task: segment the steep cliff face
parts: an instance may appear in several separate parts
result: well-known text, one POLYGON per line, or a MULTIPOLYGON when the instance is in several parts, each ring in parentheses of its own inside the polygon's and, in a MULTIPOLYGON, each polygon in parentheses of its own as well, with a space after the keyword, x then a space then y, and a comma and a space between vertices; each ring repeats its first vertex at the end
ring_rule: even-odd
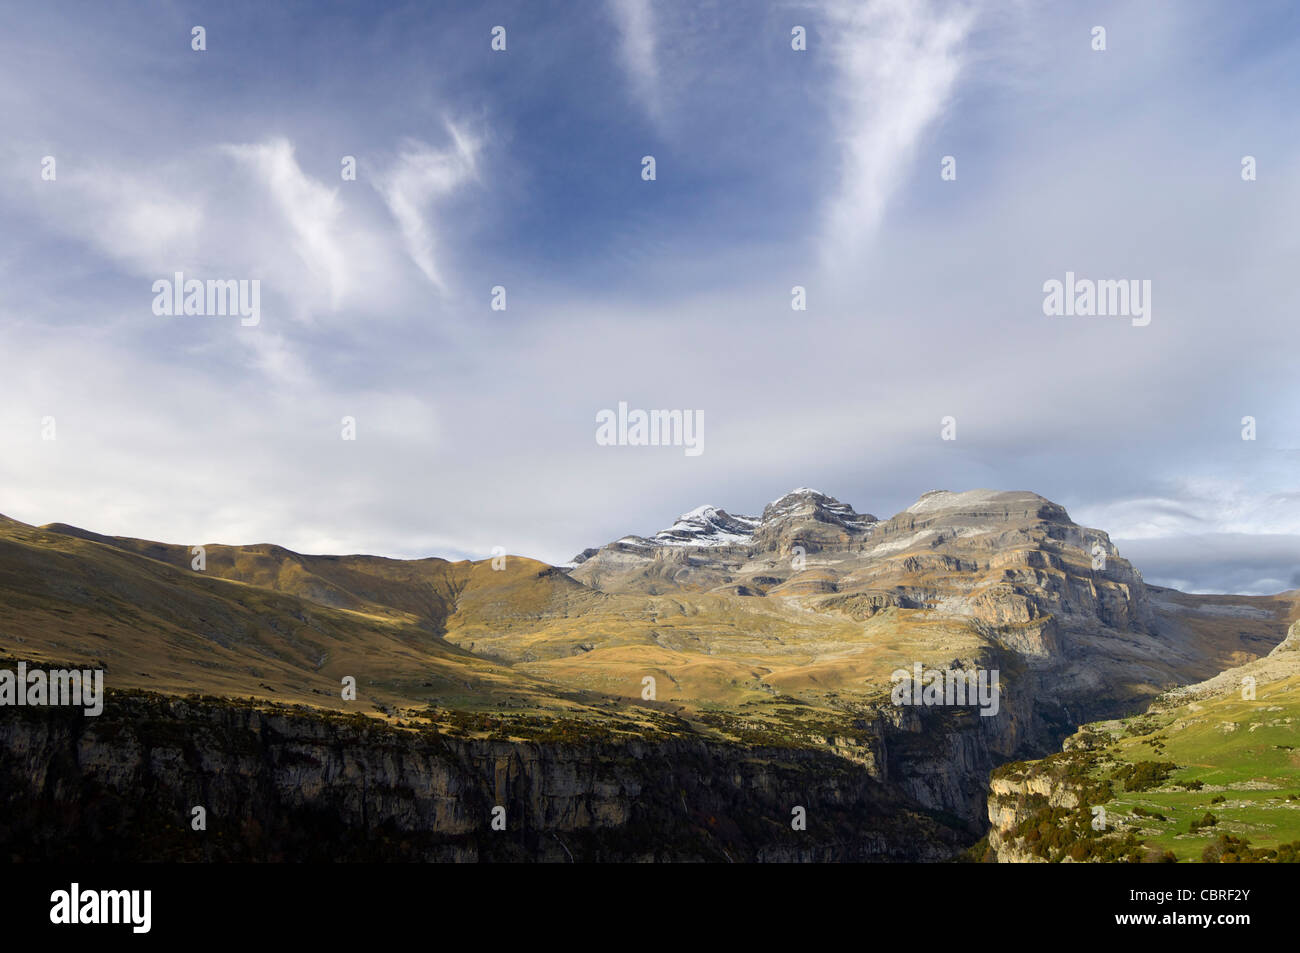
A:
POLYGON ((362 718, 252 709, 221 702, 134 694, 114 697, 99 719, 60 709, 17 709, 0 722, 0 804, 0 851, 10 859, 107 859, 396 860, 666 860, 891 861, 944 859, 972 838, 960 823, 924 808, 874 779, 863 767, 832 752, 749 748, 688 737, 560 742, 499 741, 393 728, 362 718), (206 809, 207 831, 191 830, 192 808, 206 809), (504 807, 505 830, 491 829, 493 809, 504 807), (791 827, 796 806, 806 811, 806 831, 791 827))
POLYGON ((1050 723, 1023 696, 1009 700, 1009 705, 995 717, 985 718, 968 709, 883 708, 880 713, 886 727, 882 734, 886 748, 885 769, 881 778, 921 804, 968 819, 972 831, 980 830, 990 770, 1020 753, 1049 750, 1059 740, 1060 731, 1050 723))
MULTIPOLYGON (((935 490, 889 520, 880 521, 820 492, 801 487, 767 506, 760 517, 735 517, 710 506, 683 515, 672 528, 647 538, 629 536, 594 551, 587 551, 571 572, 574 578, 604 591, 675 588, 700 589, 743 584, 751 593, 795 597, 870 593, 882 598, 882 605, 934 609, 957 616, 975 616, 991 624, 1028 623, 1047 616, 1124 628, 1148 629, 1152 620, 1140 574, 1116 552, 1106 533, 1076 525, 1062 507, 1034 493, 978 490, 959 493, 935 490)), ((804 600, 808 608, 835 608, 835 604, 813 598, 804 600)))
MULTIPOLYGON (((949 858, 978 838, 984 826, 985 784, 991 770, 1011 758, 1050 752, 1068 728, 1026 690, 1003 694, 997 717, 983 717, 973 708, 873 705, 826 735, 740 744, 704 736, 683 722, 679 733, 618 734, 596 723, 569 729, 542 720, 547 737, 530 740, 471 737, 458 730, 401 729, 372 718, 136 693, 111 693, 103 715, 95 719, 62 709, 10 709, 0 724, 0 850, 26 860, 72 855, 88 837, 99 855, 128 858, 369 859, 933 860, 949 858), (210 818, 208 836, 189 836, 189 811, 202 805, 210 818), (798 805, 807 811, 807 831, 791 830, 791 810, 798 805), (506 808, 507 831, 490 830, 491 811, 506 808)), ((1011 678, 1036 678, 1007 669, 1011 678)))
POLYGON ((1047 862, 1047 858, 1039 855, 1027 848, 1022 838, 1016 835, 1017 828, 1046 808, 1055 808, 1071 811, 1079 808, 1081 796, 1080 788, 1073 781, 1044 775, 1031 777, 1010 776, 994 777, 989 784, 987 806, 990 825, 988 836, 989 851, 997 861, 1003 863, 1047 862))

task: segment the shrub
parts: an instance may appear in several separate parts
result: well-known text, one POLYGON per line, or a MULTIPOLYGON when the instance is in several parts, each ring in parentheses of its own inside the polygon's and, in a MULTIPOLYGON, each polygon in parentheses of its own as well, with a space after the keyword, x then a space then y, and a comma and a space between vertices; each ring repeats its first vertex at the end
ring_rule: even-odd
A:
POLYGON ((1149 790, 1164 783, 1172 772, 1178 768, 1174 762, 1142 761, 1123 765, 1112 773, 1111 777, 1124 783, 1126 791, 1137 792, 1149 790))

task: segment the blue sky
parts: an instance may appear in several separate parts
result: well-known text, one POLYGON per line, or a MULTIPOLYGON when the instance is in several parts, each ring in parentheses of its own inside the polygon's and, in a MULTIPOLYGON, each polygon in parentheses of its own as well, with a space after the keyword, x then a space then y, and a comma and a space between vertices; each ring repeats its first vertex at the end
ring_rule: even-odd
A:
POLYGON ((1151 581, 1199 590, 1269 592, 1300 585, 1300 422, 1297 379, 1296 75, 1300 14, 1286 5, 941 3, 720 4, 590 0, 515 4, 48 4, 0 12, 0 355, 0 512, 28 522, 68 521, 104 532, 182 542, 276 542, 302 551, 486 557, 495 546, 557 562, 626 533, 650 533, 702 502, 750 514, 793 486, 811 485, 885 518, 930 489, 1031 489, 1066 505, 1076 520, 1108 531, 1151 581), (1042 283, 1066 274, 1152 281, 1152 320, 1044 316, 1042 283), (151 283, 175 274, 261 281, 261 321, 153 314, 151 283), (703 411, 706 450, 596 445, 595 414, 618 405, 703 411), (807 288, 808 311, 791 311, 792 286, 807 288), (807 51, 790 49, 792 26, 807 28, 807 51), (340 179, 342 156, 357 157, 357 180, 340 179), (507 51, 490 49, 493 26, 506 26, 507 51), (356 418, 357 440, 340 440, 341 417, 356 418), (657 159, 656 181, 641 180, 641 156, 657 159), (956 156, 957 179, 940 179, 942 156, 956 156), (507 288, 507 310, 489 308, 494 285, 507 288), (206 51, 191 50, 192 26, 206 27, 206 51), (957 440, 940 439, 942 417, 957 419, 957 440), (1240 439, 1245 415, 1256 418, 1257 440, 1240 439), (1106 51, 1092 50, 1093 26, 1106 27, 1106 51), (1257 160, 1257 180, 1240 177, 1245 155, 1257 160), (56 179, 41 179, 43 157, 56 158, 56 179))

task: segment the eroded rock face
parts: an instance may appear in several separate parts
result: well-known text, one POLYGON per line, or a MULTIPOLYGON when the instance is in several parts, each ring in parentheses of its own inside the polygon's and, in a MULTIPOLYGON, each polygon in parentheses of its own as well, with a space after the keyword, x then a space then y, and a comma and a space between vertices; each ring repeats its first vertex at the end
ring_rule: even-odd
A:
MULTIPOLYGON (((760 517, 734 517, 715 507, 703 507, 682 516, 672 527, 651 537, 627 537, 584 555, 570 573, 575 579, 607 592, 664 592, 674 588, 728 591, 793 598, 809 609, 868 611, 887 606, 929 609, 998 626, 1030 625, 1049 616, 1061 623, 1099 624, 1116 628, 1150 630, 1153 618, 1139 572, 1120 556, 1105 533, 1076 525, 1061 506, 1030 492, 934 491, 885 522, 817 491, 801 488, 768 505, 760 517), (867 597, 854 601, 819 598, 848 595, 867 597)), ((1041 653, 1055 649, 1050 631, 1013 634, 1019 649, 1041 653)))
POLYGON ((995 777, 991 780, 988 793, 987 811, 990 824, 988 836, 989 849, 999 863, 1041 863, 1047 860, 1027 849, 1013 833, 1018 826, 1044 806, 1074 809, 1081 804, 1080 793, 1074 785, 1066 781, 1046 776, 1020 778, 995 777))
POLYGON ((574 559, 573 578, 600 589, 643 591, 665 582, 655 563, 673 561, 684 571, 674 574, 669 581, 675 586, 711 588, 728 575, 745 572, 744 567, 757 556, 788 557, 799 547, 803 552, 848 551, 869 537, 878 520, 816 490, 801 487, 767 505, 760 517, 736 516, 714 506, 702 506, 680 516, 671 527, 648 537, 628 536, 574 559))
POLYGON ((693 738, 547 743, 476 740, 297 713, 261 711, 220 703, 136 695, 113 698, 103 717, 91 720, 63 709, 24 709, 0 722, 0 771, 3 777, 0 851, 17 860, 70 859, 92 853, 97 859, 386 860, 701 860, 856 861, 939 860, 951 855, 972 837, 873 779, 861 766, 833 751, 751 749, 693 738), (207 831, 190 830, 191 809, 198 804, 207 810, 207 831), (506 830, 491 830, 492 810, 505 807, 506 830), (792 809, 806 810, 807 830, 791 828, 792 809))
POLYGON ((815 490, 800 488, 767 505, 764 509, 753 535, 752 545, 756 550, 787 555, 798 545, 808 552, 849 548, 869 537, 878 521, 872 514, 858 514, 851 505, 839 501, 815 490))
MULTIPOLYGON (((910 616, 899 624, 944 620, 1022 657, 1035 669, 1054 669, 1058 678, 1044 682, 1045 694, 1059 704, 1078 708, 1103 702, 1133 702, 1181 679, 1188 661, 1171 629, 1159 627, 1140 573, 1119 554, 1105 533, 1076 525, 1062 507, 1032 492, 933 491, 893 518, 881 521, 816 491, 799 489, 770 504, 759 518, 740 517, 731 529, 753 522, 754 530, 745 541, 739 531, 716 545, 712 528, 688 545, 677 539, 629 537, 600 549, 570 572, 574 578, 610 594, 700 592, 764 599, 780 609, 866 621, 886 610, 906 610, 910 616)), ((719 511, 696 513, 711 527, 719 511)), ((683 517, 677 531, 695 523, 683 517)))

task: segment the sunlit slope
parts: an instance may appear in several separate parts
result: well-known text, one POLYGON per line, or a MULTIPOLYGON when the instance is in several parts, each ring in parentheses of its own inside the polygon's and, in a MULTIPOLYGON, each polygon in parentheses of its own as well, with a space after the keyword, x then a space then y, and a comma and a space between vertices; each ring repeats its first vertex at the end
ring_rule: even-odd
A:
POLYGON ((1067 743, 1064 751, 1048 759, 1007 766, 996 774, 989 809, 998 833, 992 840, 1005 859, 1114 859, 1163 855, 1181 861, 1264 861, 1293 858, 1300 844, 1300 625, 1295 624, 1288 638, 1267 656, 1160 696, 1144 715, 1086 725, 1067 743), (1098 831, 1092 822, 1099 807, 1105 809, 1106 827, 1098 831))
POLYGON ((1115 813, 1125 822, 1138 828, 1143 839, 1184 859, 1200 860, 1205 849, 1225 835, 1248 840, 1254 848, 1271 848, 1300 840, 1300 673, 1261 686, 1254 702, 1230 694, 1207 701, 1155 712, 1138 723, 1138 732, 1118 743, 1114 752, 1119 761, 1157 760, 1177 764, 1167 784, 1151 791, 1122 793, 1114 802, 1115 813), (1209 814, 1214 822, 1201 826, 1209 814))
MULTIPOLYGON (((471 655, 417 624, 415 593, 400 593, 394 598, 403 608, 377 612, 336 608, 300 596, 185 568, 75 536, 49 532, 0 517, 0 654, 13 658, 103 665, 109 687, 148 689, 171 693, 199 692, 340 707, 340 683, 345 674, 357 678, 359 700, 372 704, 406 704, 435 697, 445 703, 493 705, 498 698, 540 698, 549 693, 526 675, 471 655)), ((426 606, 445 596, 423 579, 416 591, 432 591, 426 606)), ((275 577, 281 581, 295 578, 294 561, 287 561, 275 577)))
MULTIPOLYGON (((202 546, 205 574, 291 594, 318 604, 391 618, 441 633, 463 599, 467 607, 489 619, 497 615, 506 618, 526 617, 562 606, 566 597, 596 596, 542 562, 513 556, 506 558, 498 571, 489 562, 449 561, 439 558, 404 560, 362 555, 305 555, 271 544, 240 546, 208 544, 202 546)), ((123 537, 108 537, 64 524, 49 524, 42 530, 89 540, 192 571, 195 557, 194 548, 123 537)))
POLYGON ((1093 569, 1087 547, 1109 541, 1070 522, 1062 509, 1031 493, 933 493, 887 522, 856 515, 826 497, 799 492, 764 516, 748 555, 733 545, 687 549, 619 542, 579 567, 605 564, 603 590, 581 583, 584 576, 518 556, 480 562, 299 554, 275 545, 205 545, 203 571, 195 571, 191 547, 100 535, 58 524, 37 529, 6 521, 12 565, 32 564, 30 576, 12 575, 8 592, 23 621, 0 633, 0 649, 10 631, 53 654, 62 642, 96 654, 110 634, 113 650, 138 659, 132 678, 149 687, 248 695, 265 683, 278 693, 321 700, 343 674, 363 674, 384 704, 510 708, 569 703, 587 693, 684 712, 723 708, 748 714, 792 698, 818 710, 852 714, 856 705, 887 699, 891 673, 919 663, 928 668, 996 668, 1004 691, 1016 692, 1026 672, 1052 692, 1038 699, 1069 721, 1136 706, 1171 687, 1192 682, 1269 651, 1281 639, 1295 606, 1287 597, 1192 596, 1144 586, 1136 571, 1112 552, 1104 570, 1093 569), (643 581, 658 561, 674 568, 674 586, 656 594, 643 581), (789 546, 806 547, 808 565, 794 572, 789 546), (610 589, 613 572, 636 583, 610 589), (143 621, 125 625, 130 610, 143 621))
POLYGON ((680 592, 670 596, 608 595, 581 614, 553 615, 502 627, 463 613, 452 618, 447 638, 459 645, 513 661, 518 668, 560 683, 620 695, 640 696, 645 676, 655 677, 658 699, 733 706, 782 694, 823 702, 837 696, 877 696, 888 689, 890 673, 918 662, 946 666, 957 658, 974 664, 993 644, 968 624, 927 612, 891 610, 863 622, 839 613, 819 614, 771 600, 741 600, 717 594, 680 592))
MULTIPOLYGON (((842 611, 814 612, 779 598, 757 600, 724 594, 682 593, 662 597, 597 592, 539 561, 509 555, 494 568, 492 561, 398 560, 364 556, 309 556, 271 545, 239 546, 205 545, 205 572, 193 572, 190 548, 121 537, 107 537, 55 523, 42 531, 163 562, 176 570, 169 580, 216 576, 367 616, 371 625, 384 621, 425 628, 480 658, 511 664, 516 671, 553 682, 560 689, 588 690, 641 701, 646 676, 656 679, 656 700, 688 705, 737 705, 794 693, 816 703, 839 697, 878 697, 888 689, 890 672, 916 662, 945 666, 958 657, 973 665, 990 643, 965 622, 927 612, 890 609, 876 618, 862 619, 842 611)), ((434 693, 410 692, 411 703, 434 693)))
POLYGON ((1147 715, 1130 723, 1128 736, 1116 745, 1117 757, 1130 761, 1156 757, 1179 766, 1170 776, 1171 787, 1186 790, 1156 791, 1121 796, 1115 803, 1140 825, 1147 840, 1182 857, 1197 859, 1223 835, 1248 840, 1253 847, 1265 849, 1300 840, 1300 626, 1292 626, 1288 639, 1267 656, 1160 697, 1147 715), (1163 821, 1136 813, 1137 808, 1164 816, 1163 821), (1201 826, 1209 813, 1215 823, 1201 826))

